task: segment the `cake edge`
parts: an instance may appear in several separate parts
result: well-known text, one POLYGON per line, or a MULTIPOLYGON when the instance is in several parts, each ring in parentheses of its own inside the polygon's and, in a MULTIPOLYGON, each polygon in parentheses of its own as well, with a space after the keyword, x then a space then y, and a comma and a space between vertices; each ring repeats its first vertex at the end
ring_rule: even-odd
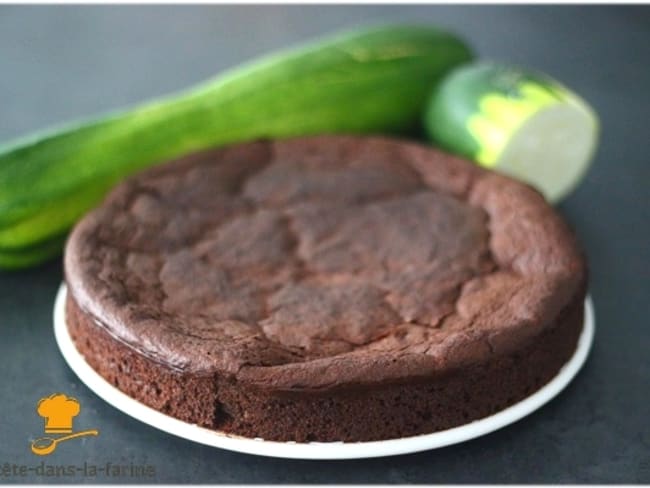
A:
POLYGON ((491 415, 526 398, 550 381, 574 353, 583 325, 586 288, 584 283, 551 325, 546 328, 524 347, 512 353, 491 355, 487 360, 437 374, 372 384, 347 385, 316 390, 287 391, 262 388, 219 372, 207 375, 178 371, 144 356, 112 336, 78 305, 71 293, 66 299, 66 324, 75 346, 94 370, 119 390, 148 406, 183 421, 231 434, 274 441, 320 442, 335 441, 357 442, 399 438, 445 430, 491 415))

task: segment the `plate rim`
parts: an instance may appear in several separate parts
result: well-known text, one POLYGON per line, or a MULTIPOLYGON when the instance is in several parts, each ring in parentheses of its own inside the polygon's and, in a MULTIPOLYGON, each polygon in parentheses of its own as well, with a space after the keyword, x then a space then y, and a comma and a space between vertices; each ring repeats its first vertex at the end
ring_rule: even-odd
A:
POLYGON ((158 430, 201 444, 242 453, 278 458, 324 460, 362 459, 414 453, 443 447, 467 441, 490 433, 516 422, 537 410, 554 398, 570 383, 584 365, 591 349, 595 332, 595 314, 592 299, 588 293, 585 298, 584 324, 575 352, 552 380, 528 397, 492 415, 447 430, 396 439, 360 442, 314 442, 306 443, 270 441, 246 438, 209 429, 177 419, 152 408, 125 394, 102 377, 87 363, 72 341, 65 320, 65 302, 67 291, 66 285, 62 282, 57 293, 53 312, 54 332, 57 345, 65 361, 82 383, 108 404, 129 416, 158 430))

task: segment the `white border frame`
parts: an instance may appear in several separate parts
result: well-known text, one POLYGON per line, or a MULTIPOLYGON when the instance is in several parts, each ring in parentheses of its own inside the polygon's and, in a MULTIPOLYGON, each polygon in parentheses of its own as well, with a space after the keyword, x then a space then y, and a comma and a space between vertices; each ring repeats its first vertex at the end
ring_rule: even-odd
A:
POLYGON ((370 458, 418 452, 442 447, 466 441, 494 431, 513 423, 530 414, 548 402, 567 386, 584 364, 591 348, 595 329, 595 319, 593 305, 590 297, 586 297, 584 326, 575 353, 552 380, 527 398, 491 416, 448 430, 405 438, 377 441, 352 443, 336 442, 315 442, 305 443, 266 441, 262 439, 250 439, 215 431, 179 420, 147 406, 121 392, 92 369, 77 350, 69 334, 65 320, 65 308, 66 286, 62 284, 57 295, 54 308, 54 330, 57 343, 66 362, 84 384, 105 401, 130 416, 160 430, 198 443, 238 452, 280 458, 328 460, 370 458))

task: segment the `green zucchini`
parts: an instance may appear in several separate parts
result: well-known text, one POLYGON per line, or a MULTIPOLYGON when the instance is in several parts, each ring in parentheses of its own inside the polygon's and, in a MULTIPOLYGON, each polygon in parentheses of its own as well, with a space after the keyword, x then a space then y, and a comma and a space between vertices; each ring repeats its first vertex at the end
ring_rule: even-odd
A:
POLYGON ((471 59, 471 50, 458 37, 431 27, 389 25, 352 31, 298 48, 278 53, 235 69, 185 92, 92 120, 76 123, 0 147, 0 266, 18 266, 22 263, 34 264, 38 259, 10 261, 12 253, 55 238, 65 232, 86 212, 99 203, 109 189, 126 176, 152 165, 196 150, 261 138, 280 138, 319 133, 407 133, 418 125, 422 108, 433 84, 452 68, 471 59), (12 252, 2 254, 8 247, 12 252))
POLYGON ((582 99, 566 87, 546 75, 522 68, 485 62, 464 65, 451 71, 439 84, 428 102, 425 117, 425 128, 430 139, 437 145, 462 156, 472 159, 482 166, 501 171, 535 186, 552 202, 558 201, 570 192, 583 177, 593 156, 598 140, 598 119, 594 110, 582 99))
POLYGON ((61 249, 66 239, 66 233, 32 245, 16 249, 8 248, 0 248, 0 268, 9 269, 20 269, 36 265, 53 258, 60 254, 61 249))

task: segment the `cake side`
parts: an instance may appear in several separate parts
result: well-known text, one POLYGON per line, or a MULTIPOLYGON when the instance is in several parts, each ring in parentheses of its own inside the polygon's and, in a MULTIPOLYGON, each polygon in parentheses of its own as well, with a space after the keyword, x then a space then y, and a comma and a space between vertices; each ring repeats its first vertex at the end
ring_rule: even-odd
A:
POLYGON ((527 397, 552 379, 573 354, 582 329, 584 304, 583 294, 577 294, 562 312, 554 325, 546 330, 527 347, 514 353, 493 357, 485 363, 470 365, 427 378, 414 378, 410 381, 331 388, 319 391, 286 392, 263 389, 219 374, 203 376, 174 370, 140 354, 111 336, 77 305, 69 293, 66 302, 66 321, 74 343, 93 369, 126 394, 157 410, 187 422, 245 437, 279 441, 342 441, 355 442, 398 438, 440 431, 491 415, 527 397))

